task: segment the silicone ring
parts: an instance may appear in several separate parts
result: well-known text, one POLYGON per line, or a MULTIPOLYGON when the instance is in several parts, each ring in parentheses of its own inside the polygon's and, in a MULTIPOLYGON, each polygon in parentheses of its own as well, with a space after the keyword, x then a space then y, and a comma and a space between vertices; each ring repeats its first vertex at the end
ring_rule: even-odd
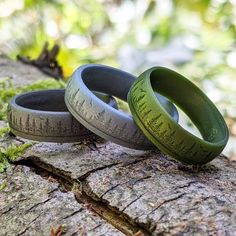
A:
MULTIPOLYGON (((130 74, 114 68, 102 65, 88 64, 90 65, 84 65, 78 68, 71 77, 66 89, 65 102, 69 110, 75 118, 87 128, 98 135, 106 139, 123 146, 136 149, 153 149, 154 145, 147 139, 134 122, 132 116, 112 108, 96 97, 93 94, 90 90, 101 92, 117 97, 127 102, 127 96, 128 92, 136 78, 130 74)), ((174 105, 158 94, 158 98, 163 105, 173 117, 178 122, 178 113, 174 105)))
POLYGON ((227 142, 229 134, 226 124, 222 116, 215 106, 210 100, 198 87, 181 75, 176 72, 166 68, 160 67, 154 67, 142 73, 133 85, 128 95, 128 101, 130 109, 136 123, 144 133, 161 151, 186 164, 201 165, 211 161, 223 150, 227 142), (199 130, 203 139, 197 137, 187 131, 171 119, 167 112, 163 109, 159 102, 154 95, 154 91, 164 95, 172 101, 186 113, 199 130))
MULTIPOLYGON (((8 106, 8 120, 11 132, 17 136, 32 140, 48 142, 57 142, 61 143, 66 142, 77 142, 89 138, 98 138, 97 136, 82 125, 69 113, 64 101, 65 90, 61 89, 54 90, 43 90, 25 93, 13 97, 8 106)), ((107 95, 95 94, 108 103, 111 107, 117 108, 117 104, 114 98, 107 95)))

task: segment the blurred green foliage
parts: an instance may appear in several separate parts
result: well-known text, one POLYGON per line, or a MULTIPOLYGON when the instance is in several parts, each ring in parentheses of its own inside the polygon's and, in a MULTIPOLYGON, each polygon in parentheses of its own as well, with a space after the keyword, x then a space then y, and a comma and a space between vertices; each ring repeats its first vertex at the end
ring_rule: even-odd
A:
MULTIPOLYGON (((171 0, 160 1, 162 0, 143 0, 126 1, 112 0, 51 0, 47 1, 41 0, 36 1, 32 0, 2 0, 0 4, 0 50, 13 57, 19 54, 25 54, 34 57, 38 54, 44 42, 48 40, 51 44, 57 41, 61 46, 61 51, 59 59, 65 70, 67 77, 80 63, 95 62, 99 62, 117 65, 117 54, 121 45, 129 43, 138 48, 145 48, 160 47, 167 44, 171 39, 179 35, 185 36, 185 40, 189 47, 197 51, 193 66, 196 67, 196 77, 198 77, 199 69, 205 73, 215 66, 209 61, 210 53, 222 53, 221 57, 222 59, 221 64, 224 64, 228 54, 235 46, 236 1, 232 0, 228 1, 224 0, 195 0, 191 1, 171 0)), ((210 73, 217 73, 222 70, 217 64, 215 69, 210 73)), ((214 58, 220 55, 213 55, 214 58)))

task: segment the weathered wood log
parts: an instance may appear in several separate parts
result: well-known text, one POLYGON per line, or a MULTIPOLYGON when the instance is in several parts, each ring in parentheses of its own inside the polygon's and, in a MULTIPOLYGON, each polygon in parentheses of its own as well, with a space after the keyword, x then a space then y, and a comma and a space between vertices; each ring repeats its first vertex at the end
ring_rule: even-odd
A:
MULTIPOLYGON (((86 228, 85 235, 100 235, 106 230, 105 235, 118 235, 122 232, 128 235, 236 235, 236 163, 221 155, 210 163, 200 168, 194 168, 190 166, 185 166, 173 160, 159 152, 148 152, 131 150, 111 143, 102 142, 96 143, 92 142, 88 143, 66 144, 36 143, 16 160, 15 164, 39 167, 39 173, 42 177, 42 170, 46 170, 48 175, 52 175, 65 186, 72 185, 67 193, 62 193, 57 189, 50 207, 54 208, 53 202, 55 201, 55 208, 60 207, 63 214, 72 214, 80 208, 79 202, 88 203, 88 211, 84 217, 92 211, 102 223, 101 230, 92 233, 86 228), (62 198, 56 196, 63 196, 62 206, 58 202, 62 198), (67 209, 68 203, 70 211, 63 212, 64 208, 67 209), (67 202, 69 198, 71 205, 67 202), (113 227, 118 228, 117 232, 113 227), (77 202, 71 192, 73 192, 77 202)), ((15 215, 10 224, 18 224, 18 231, 22 225, 17 223, 19 218, 26 225, 22 230, 26 229, 28 225, 30 230, 35 230, 40 225, 48 230, 48 225, 53 225, 54 221, 50 219, 46 221, 40 216, 31 224, 26 224, 27 217, 20 218, 21 213, 33 215, 27 222, 32 222, 39 212, 27 211, 36 201, 30 202, 30 196, 36 195, 40 197, 37 202, 44 202, 49 196, 43 191, 44 187, 50 189, 51 184, 47 180, 35 175, 31 170, 25 167, 15 167, 5 174, 9 176, 8 181, 12 181, 10 177, 13 172, 12 182, 17 181, 17 175, 30 176, 29 180, 24 177, 26 182, 31 181, 28 187, 33 186, 33 195, 28 192, 23 198, 27 198, 28 206, 22 204, 19 198, 15 201, 14 208, 2 218, 0 216, 0 225, 7 224, 7 220, 15 215), (34 189, 37 182, 39 187, 34 189), (21 209, 17 213, 16 209, 21 209)), ((0 197, 2 201, 0 211, 10 206, 10 196, 15 196, 16 192, 10 188, 0 197)), ((80 211, 74 217, 70 226, 72 230, 77 220, 83 218, 80 211)), ((40 203, 35 209, 42 209, 42 215, 48 207, 46 201, 45 205, 40 203)), ((14 137, 3 142, 8 144, 15 141, 14 137)), ((12 229, 9 225, 9 231, 3 231, 10 234, 12 229)), ((24 235, 30 235, 30 231, 26 230, 24 235)), ((62 224, 60 220, 56 219, 57 224, 62 224)), ((23 192, 26 187, 21 187, 23 192)), ((53 216, 57 214, 53 211, 53 216)))
POLYGON ((236 233, 236 164, 231 162, 224 156, 220 156, 211 163, 198 169, 184 166, 158 152, 144 152, 127 149, 111 143, 107 143, 96 147, 90 147, 86 145, 61 144, 38 144, 28 149, 20 159, 29 160, 47 170, 72 182, 78 182, 82 189, 82 193, 98 202, 105 203, 108 208, 120 215, 127 220, 133 225, 144 229, 151 234, 156 235, 163 234, 178 235, 235 235, 236 233))
POLYGON ((50 235, 51 231, 51 236, 62 235, 53 233, 58 229, 58 231, 67 235, 124 235, 100 217, 96 216, 91 210, 87 209, 86 205, 78 203, 74 198, 74 194, 62 189, 59 183, 50 176, 45 175, 44 178, 33 172, 29 167, 21 166, 16 166, 8 169, 7 173, 0 175, 0 180, 6 182, 6 187, 1 191, 0 198, 0 209, 1 235, 50 235))

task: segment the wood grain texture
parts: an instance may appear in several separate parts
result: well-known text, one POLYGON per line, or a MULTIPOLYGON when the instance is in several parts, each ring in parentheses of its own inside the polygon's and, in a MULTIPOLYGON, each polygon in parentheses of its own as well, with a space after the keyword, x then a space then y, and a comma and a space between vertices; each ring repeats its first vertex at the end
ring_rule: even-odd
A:
POLYGON ((118 146, 114 144, 110 143, 109 144, 71 145, 72 146, 60 145, 37 144, 28 150, 21 159, 30 160, 36 164, 58 175, 73 181, 79 180, 84 192, 89 196, 99 202, 106 203, 107 207, 125 218, 130 222, 143 228, 153 235, 212 235, 236 235, 236 229, 235 223, 236 217, 235 208, 236 210, 236 164, 229 161, 225 156, 220 156, 212 162, 198 170, 180 164, 157 152, 152 152, 136 151, 118 146))
POLYGON ((0 174, 0 182, 6 181, 6 187, 1 191, 0 198, 0 215, 1 235, 32 235, 37 236, 46 235, 50 235, 51 229, 53 228, 57 229, 62 224, 66 232, 62 235, 99 235, 122 236, 123 234, 97 215, 92 212, 84 205, 77 202, 72 192, 62 192, 59 184, 55 179, 48 177, 43 178, 35 173, 31 171, 29 167, 21 166, 15 166, 8 170, 8 174, 0 174))

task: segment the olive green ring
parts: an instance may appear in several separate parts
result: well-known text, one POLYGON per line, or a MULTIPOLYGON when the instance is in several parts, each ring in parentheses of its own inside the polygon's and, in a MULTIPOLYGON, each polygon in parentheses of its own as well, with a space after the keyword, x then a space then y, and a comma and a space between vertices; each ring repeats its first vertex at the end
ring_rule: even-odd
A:
POLYGON ((216 107, 206 95, 196 86, 186 78, 174 71, 163 67, 153 67, 142 73, 134 83, 131 88, 128 95, 128 103, 135 122, 151 142, 164 153, 185 164, 198 165, 202 165, 212 160, 221 153, 227 143, 229 134, 227 126, 222 116, 216 107), (195 136, 176 123, 162 107, 153 92, 157 92, 163 95, 173 102, 186 113, 201 133, 202 139, 195 136))

